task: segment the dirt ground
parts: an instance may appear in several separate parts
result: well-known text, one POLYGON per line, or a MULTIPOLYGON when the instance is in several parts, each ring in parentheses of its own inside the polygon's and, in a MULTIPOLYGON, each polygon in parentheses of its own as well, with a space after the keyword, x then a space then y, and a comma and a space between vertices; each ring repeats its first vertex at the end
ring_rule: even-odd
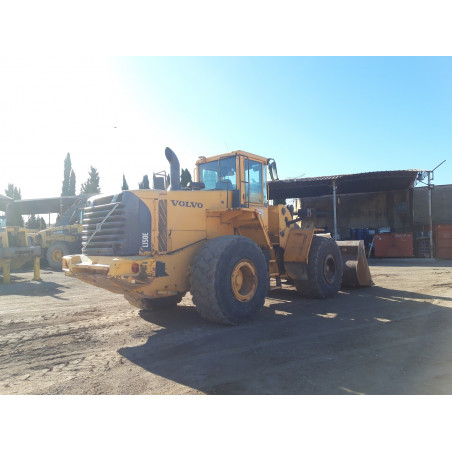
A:
POLYGON ((33 272, 14 273, 12 285, 0 285, 0 394, 452 394, 452 261, 421 259, 390 259, 369 261, 375 287, 341 291, 337 297, 324 300, 303 300, 289 287, 270 292, 262 312, 255 321, 236 327, 229 327, 207 323, 197 313, 188 294, 180 305, 172 310, 149 313, 134 308, 121 296, 82 283, 61 273, 41 269, 42 282, 32 281, 33 272))

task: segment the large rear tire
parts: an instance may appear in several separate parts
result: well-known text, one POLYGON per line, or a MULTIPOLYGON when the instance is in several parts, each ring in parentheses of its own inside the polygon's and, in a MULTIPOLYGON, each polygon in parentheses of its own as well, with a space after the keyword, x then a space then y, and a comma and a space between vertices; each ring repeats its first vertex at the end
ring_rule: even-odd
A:
POLYGON ((47 250, 46 254, 46 258, 49 266, 54 270, 62 270, 62 259, 64 255, 70 254, 69 247, 66 243, 57 241, 51 244, 47 250))
POLYGON ((216 323, 235 325, 251 320, 256 317, 264 304, 268 286, 268 269, 264 254, 254 241, 242 236, 222 236, 208 241, 201 249, 196 256, 191 267, 190 284, 193 302, 198 312, 205 319, 216 323))
POLYGON ((341 252, 337 244, 333 239, 314 235, 308 257, 307 272, 308 280, 295 280, 295 287, 301 296, 309 298, 315 298, 319 299, 334 296, 337 294, 341 286, 343 267, 341 252))

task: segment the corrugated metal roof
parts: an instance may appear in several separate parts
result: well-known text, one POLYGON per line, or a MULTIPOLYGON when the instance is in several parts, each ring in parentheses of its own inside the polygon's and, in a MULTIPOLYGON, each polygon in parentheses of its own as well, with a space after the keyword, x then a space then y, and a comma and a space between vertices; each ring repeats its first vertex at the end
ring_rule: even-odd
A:
POLYGON ((85 199, 92 195, 78 195, 76 196, 68 196, 49 198, 26 199, 13 201, 9 205, 7 209, 8 214, 14 212, 21 215, 57 213, 62 213, 72 206, 77 199, 85 199))
POLYGON ((325 176, 305 178, 289 179, 269 182, 269 199, 313 197, 328 195, 332 195, 333 185, 335 181, 338 194, 366 193, 373 192, 399 190, 407 189, 412 186, 419 173, 425 172, 427 170, 410 169, 412 170, 379 171, 342 175, 325 176))

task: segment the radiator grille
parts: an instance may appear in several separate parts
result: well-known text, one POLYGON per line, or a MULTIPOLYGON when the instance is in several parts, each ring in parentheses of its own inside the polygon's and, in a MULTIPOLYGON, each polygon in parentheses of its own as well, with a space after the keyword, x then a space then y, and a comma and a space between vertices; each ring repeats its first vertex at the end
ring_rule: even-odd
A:
POLYGON ((119 254, 122 248, 126 222, 125 213, 125 205, 119 200, 113 197, 97 198, 92 206, 85 207, 83 218, 83 226, 82 241, 83 251, 88 254, 109 255, 119 254))
POLYGON ((167 200, 160 200, 158 204, 158 212, 159 216, 158 229, 158 244, 159 252, 167 252, 167 200))
POLYGON ((144 202, 135 194, 127 190, 117 195, 111 196, 96 196, 88 200, 83 215, 83 228, 82 237, 83 253, 89 255, 121 256, 130 255, 137 255, 150 252, 152 248, 151 237, 151 212, 144 202))

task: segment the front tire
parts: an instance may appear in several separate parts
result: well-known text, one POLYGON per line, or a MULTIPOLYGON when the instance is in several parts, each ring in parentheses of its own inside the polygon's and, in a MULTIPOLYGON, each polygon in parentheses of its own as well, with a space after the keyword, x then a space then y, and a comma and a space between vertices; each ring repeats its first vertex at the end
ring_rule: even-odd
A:
POLYGON ((256 317, 264 304, 268 286, 268 269, 264 254, 254 241, 242 236, 224 236, 210 240, 203 246, 194 259, 190 276, 190 289, 196 309, 203 318, 212 322, 230 325, 236 325, 250 320, 256 317))
POLYGON ((63 242, 53 242, 49 247, 46 253, 46 257, 48 264, 52 270, 62 270, 62 260, 63 256, 70 254, 68 245, 63 242))
POLYGON ((299 280, 295 281, 295 286, 300 295, 304 297, 320 299, 333 296, 337 294, 341 286, 343 267, 341 252, 337 244, 333 239, 314 235, 308 257, 307 272, 307 280, 299 280))

